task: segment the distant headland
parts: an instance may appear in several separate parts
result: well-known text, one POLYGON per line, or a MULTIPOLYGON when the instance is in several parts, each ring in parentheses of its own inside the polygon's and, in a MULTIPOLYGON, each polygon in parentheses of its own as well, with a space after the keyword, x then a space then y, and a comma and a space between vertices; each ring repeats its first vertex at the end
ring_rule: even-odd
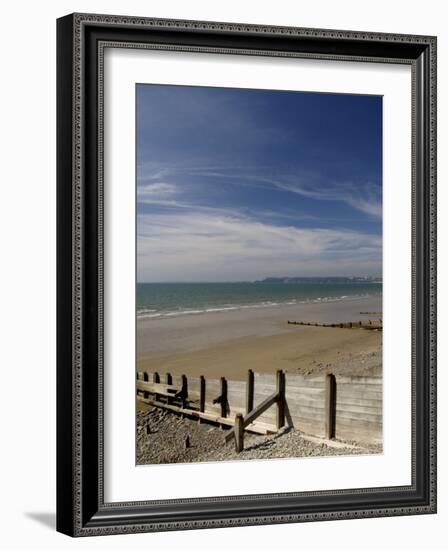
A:
POLYGON ((368 283, 382 283, 382 278, 378 277, 366 276, 362 277, 358 276, 345 277, 339 276, 335 276, 333 277, 268 277, 262 280, 256 281, 254 283, 269 283, 292 284, 338 284, 361 283, 365 284, 368 283))

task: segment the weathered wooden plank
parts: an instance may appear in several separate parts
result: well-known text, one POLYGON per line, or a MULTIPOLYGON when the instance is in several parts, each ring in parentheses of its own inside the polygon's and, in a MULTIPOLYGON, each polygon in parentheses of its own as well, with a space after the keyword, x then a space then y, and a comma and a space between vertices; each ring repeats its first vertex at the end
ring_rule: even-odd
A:
POLYGON ((288 407, 291 412, 297 411, 299 415, 302 411, 310 410, 323 413, 325 409, 325 402, 324 397, 318 402, 311 402, 304 399, 304 400, 297 402, 292 401, 287 399, 288 407))
POLYGON ((244 417, 244 422, 245 426, 252 422, 253 420, 259 416, 270 407, 277 401, 279 396, 278 391, 266 399, 261 403, 254 408, 249 414, 244 417))
POLYGON ((325 390, 323 389, 316 392, 303 391, 291 393, 286 389, 285 395, 287 399, 299 402, 303 400, 306 400, 310 402, 314 402, 319 403, 323 402, 325 395, 325 390))
POLYGON ((325 415, 323 414, 319 415, 315 415, 315 414, 310 413, 308 414, 294 415, 290 415, 295 426, 297 422, 304 421, 316 422, 323 425, 324 427, 325 419, 325 415))
POLYGON ((344 410, 337 410, 337 420, 338 424, 341 420, 345 419, 349 421, 355 422, 364 421, 368 422, 377 423, 382 421, 382 414, 380 413, 374 414, 376 413, 358 412, 352 412, 344 410))
POLYGON ((336 380, 334 375, 328 374, 326 377, 325 409, 325 435, 327 439, 332 439, 335 435, 336 411, 336 380))
POLYGON ((300 431, 314 435, 325 435, 324 418, 322 421, 318 421, 315 419, 311 419, 301 418, 299 419, 293 419, 295 428, 300 431))
POLYGON ((338 400, 336 406, 338 411, 341 410, 352 410, 354 413, 359 412, 363 412, 382 413, 383 407, 381 402, 369 402, 363 401, 359 403, 340 402, 338 400))
POLYGON ((356 380, 349 382, 343 382, 339 383, 339 378, 338 381, 338 386, 340 385, 341 389, 349 389, 356 388, 359 390, 369 392, 379 392, 383 391, 383 384, 375 384, 365 383, 361 381, 356 380))
POLYGON ((338 403, 345 404, 358 404, 369 403, 373 406, 381 407, 383 402, 383 397, 361 395, 357 394, 352 395, 348 393, 344 395, 337 395, 337 399, 338 403))
POLYGON ((275 377, 274 373, 260 373, 254 372, 254 381, 256 385, 261 384, 266 384, 264 383, 275 385, 275 377))
POLYGON ((196 377, 192 377, 188 376, 188 392, 190 393, 193 391, 200 393, 200 378, 196 377))
POLYGON ((383 401, 382 399, 367 397, 362 398, 355 395, 349 395, 339 396, 339 393, 336 397, 336 402, 338 407, 342 407, 346 405, 350 405, 351 404, 361 406, 365 405, 367 407, 378 407, 380 410, 383 406, 383 401))
POLYGON ((245 382, 241 381, 234 381, 228 380, 228 389, 229 393, 231 391, 237 394, 241 395, 245 395, 246 387, 246 386, 245 382))
POLYGON ((243 415, 240 413, 238 413, 235 418, 234 432, 235 442, 235 449, 238 454, 244 449, 244 426, 243 415))
POLYGON ((220 381, 215 379, 206 379, 206 402, 208 403, 212 403, 212 401, 220 395, 220 381))
POLYGON ((221 385, 220 403, 221 409, 221 417, 226 417, 227 415, 228 404, 227 389, 227 381, 225 377, 221 377, 220 381, 221 385))
POLYGON ((338 423, 336 427, 336 436, 341 437, 348 432, 357 433, 362 437, 364 433, 367 435, 371 433, 382 433, 382 424, 379 422, 373 423, 364 421, 360 421, 354 422, 345 420, 338 423))
POLYGON ((240 408, 244 406, 245 396, 245 383, 241 381, 227 381, 227 399, 228 405, 231 411, 235 408, 240 408))
MULTIPOLYGON (((336 436, 371 441, 377 440, 382 433, 383 386, 381 377, 337 377, 336 406, 336 436)), ((254 386, 252 396, 248 395, 249 373, 247 382, 237 381, 227 381, 227 406, 224 412, 222 403, 213 405, 212 401, 221 395, 221 380, 215 379, 206 380, 206 390, 201 389, 203 383, 201 379, 189 377, 186 385, 184 379, 178 376, 170 377, 162 373, 165 389, 170 386, 178 390, 187 386, 187 400, 183 401, 184 409, 191 410, 186 408, 187 402, 200 412, 220 418, 228 419, 227 425, 233 427, 235 415, 247 413, 252 399, 253 411, 276 391, 276 379, 273 374, 253 373, 254 386)), ((325 430, 325 376, 307 377, 299 374, 285 373, 285 396, 288 406, 290 418, 296 428, 311 433, 328 436, 328 424, 325 430)), ((278 407, 269 407, 257 416, 256 423, 265 422, 271 425, 278 422, 278 407)), ((148 381, 156 378, 157 373, 144 373, 136 372, 137 382, 144 376, 148 381)), ((145 392, 149 395, 148 389, 156 389, 141 386, 137 385, 137 392, 145 392)), ((163 395, 163 385, 158 385, 158 395, 163 395)), ((174 394, 166 391, 170 399, 174 394)), ((178 412, 180 408, 173 405, 178 412)))
POLYGON ((325 378, 324 376, 314 377, 296 377, 286 374, 286 385, 292 388, 297 387, 324 387, 325 378))
POLYGON ((323 383, 320 387, 312 386, 298 386, 294 388, 295 387, 288 386, 288 381, 286 381, 286 393, 289 395, 299 394, 304 393, 308 393, 311 395, 313 394, 318 395, 321 393, 325 391, 325 386, 323 383))
POLYGON ((199 408, 200 406, 200 412, 204 412, 205 410, 206 387, 206 383, 205 378, 202 374, 200 377, 200 403, 199 408))
POLYGON ((374 412, 376 411, 381 412, 383 409, 381 401, 369 401, 361 400, 356 402, 354 401, 349 402, 349 401, 345 402, 337 401, 337 406, 338 410, 349 410, 353 412, 361 412, 365 411, 370 412, 374 412))
POLYGON ((373 377, 351 376, 338 376, 337 381, 338 385, 349 384, 356 383, 354 384, 373 385, 382 385, 383 381, 382 377, 373 377))
POLYGON ((233 426, 234 424, 234 420, 232 417, 228 417, 224 418, 220 416, 218 415, 220 414, 212 414, 208 412, 207 411, 203 413, 199 411, 190 411, 192 416, 198 417, 209 421, 229 426, 233 426))
POLYGON ((360 387, 365 389, 365 391, 381 391, 383 386, 382 381, 378 383, 374 383, 366 380, 355 379, 349 380, 351 379, 344 379, 340 381, 338 377, 338 384, 341 388, 350 387, 350 388, 355 387, 360 387))
POLYGON ((309 382, 305 381, 298 383, 292 383, 287 378, 286 383, 287 387, 288 387, 293 390, 295 389, 299 389, 303 388, 305 389, 312 388, 321 389, 325 387, 325 382, 324 378, 320 380, 313 382, 309 382))
POLYGON ((252 411, 254 407, 254 374, 252 370, 249 370, 247 375, 246 390, 246 414, 252 411))
POLYGON ((137 389, 143 391, 155 394, 156 393, 163 395, 169 395, 174 396, 177 391, 179 391, 178 387, 166 384, 147 382, 141 380, 137 380, 136 385, 137 385, 137 389))
POLYGON ((297 415, 299 416, 304 414, 321 415, 323 416, 325 413, 325 403, 323 399, 321 406, 318 407, 314 406, 309 406, 305 403, 292 403, 289 401, 287 401, 289 411, 291 415, 297 415))
POLYGON ((309 414, 314 415, 325 415, 325 402, 323 399, 320 407, 314 406, 310 406, 305 403, 295 403, 291 404, 291 403, 287 401, 289 410, 291 414, 301 415, 305 414, 305 415, 309 414))
MULTIPOLYGON (((145 371, 144 373, 143 371, 143 381, 148 382, 151 380, 153 380, 153 375, 145 371)), ((145 397, 149 397, 149 395, 148 391, 144 391, 143 396, 145 397)))
MULTIPOLYGON (((259 405, 253 409, 250 413, 243 418, 243 423, 244 427, 250 424, 267 409, 273 405, 278 399, 278 393, 275 393, 264 401, 259 405)), ((233 430, 230 430, 226 437, 226 441, 229 441, 233 436, 233 430)))
MULTIPOLYGON (((192 409, 184 408, 174 405, 137 396, 138 400, 144 403, 158 408, 162 408, 176 413, 198 418, 199 417, 205 420, 216 423, 226 425, 230 427, 234 427, 235 417, 222 417, 192 409)), ((246 431, 247 431, 261 435, 275 434, 276 430, 274 426, 256 422, 254 422, 245 427, 246 431)))
POLYGON ((276 426, 278 430, 283 427, 285 423, 285 405, 286 407, 285 398, 285 375, 282 370, 278 370, 276 374, 276 391, 277 395, 276 422, 276 426))
POLYGON ((257 386, 256 381, 254 383, 254 404, 256 400, 256 399, 262 397, 264 397, 273 393, 276 391, 276 386, 275 384, 271 386, 257 386))
POLYGON ((374 395, 376 396, 359 394, 355 393, 351 394, 347 393, 341 395, 337 392, 337 404, 354 403, 372 403, 380 408, 383 401, 383 395, 374 395))
POLYGON ((181 377, 181 386, 180 395, 179 395, 182 401, 182 407, 185 408, 187 403, 188 395, 188 381, 187 377, 184 373, 181 377))
POLYGON ((304 411, 312 411, 318 413, 316 414, 324 413, 325 407, 325 400, 324 395, 321 401, 317 402, 310 402, 305 399, 301 401, 292 401, 287 399, 286 401, 288 405, 290 412, 295 412, 296 410, 299 415, 304 411))

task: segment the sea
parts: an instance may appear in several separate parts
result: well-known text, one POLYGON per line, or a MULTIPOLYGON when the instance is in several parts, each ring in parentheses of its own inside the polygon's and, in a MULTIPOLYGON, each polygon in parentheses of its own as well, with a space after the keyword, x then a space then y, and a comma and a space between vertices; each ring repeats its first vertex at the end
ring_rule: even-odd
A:
POLYGON ((273 308, 284 305, 292 305, 300 303, 321 302, 335 302, 355 297, 382 295, 382 283, 371 282, 361 283, 318 283, 292 284, 270 283, 236 282, 234 283, 137 283, 136 296, 137 317, 142 318, 167 318, 188 315, 199 315, 211 312, 221 312, 252 308, 273 308))

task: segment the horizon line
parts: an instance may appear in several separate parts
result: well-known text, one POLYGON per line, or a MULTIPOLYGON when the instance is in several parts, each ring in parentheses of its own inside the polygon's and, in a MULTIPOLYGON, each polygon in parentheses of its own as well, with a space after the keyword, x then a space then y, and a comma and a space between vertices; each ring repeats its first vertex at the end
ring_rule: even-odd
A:
POLYGON ((137 284, 221 284, 225 283, 230 284, 263 282, 267 279, 323 279, 327 278, 340 279, 364 279, 368 280, 375 279, 381 279, 382 283, 382 276, 338 276, 328 275, 326 276, 270 276, 262 279, 248 280, 232 280, 212 281, 208 280, 188 281, 180 280, 158 281, 136 281, 137 284))

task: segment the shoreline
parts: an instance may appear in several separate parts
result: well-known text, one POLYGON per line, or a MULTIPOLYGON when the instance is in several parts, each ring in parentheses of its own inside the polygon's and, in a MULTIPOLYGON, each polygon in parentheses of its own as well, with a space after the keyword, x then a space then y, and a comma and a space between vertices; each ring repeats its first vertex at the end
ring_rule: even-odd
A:
POLYGON ((373 315, 367 316, 361 312, 381 312, 381 297, 354 297, 336 302, 298 304, 268 308, 218 312, 161 319, 140 319, 137 323, 137 370, 172 374, 203 375, 215 378, 222 376, 237 380, 245 379, 248 368, 258 372, 273 372, 278 369, 307 375, 328 372, 344 374, 379 375, 382 369, 382 333, 374 330, 352 329, 288 325, 287 320, 327 323, 356 321, 379 318, 373 315))
MULTIPOLYGON (((187 315, 165 318, 136 318, 137 342, 137 356, 153 353, 165 353, 193 351, 233 339, 248 336, 270 336, 291 330, 286 321, 301 321, 325 323, 334 323, 356 321, 367 318, 362 312, 382 312, 382 296, 367 296, 363 297, 348 298, 337 302, 302 303, 261 308, 253 308, 228 311, 210 312, 194 315, 187 315)), ((376 319, 382 315, 373 315, 369 318, 376 319)))
POLYGON ((160 310, 144 307, 140 309, 137 306, 137 319, 141 320, 146 319, 156 319, 160 320, 186 316, 200 315, 212 313, 223 313, 235 311, 264 309, 269 310, 275 308, 280 308, 290 306, 297 306, 317 304, 317 305, 326 304, 335 304, 347 300, 354 300, 366 298, 373 298, 380 295, 361 294, 357 295, 331 296, 308 299, 291 299, 277 302, 269 300, 259 302, 235 304, 232 303, 203 306, 192 307, 184 309, 160 310))

